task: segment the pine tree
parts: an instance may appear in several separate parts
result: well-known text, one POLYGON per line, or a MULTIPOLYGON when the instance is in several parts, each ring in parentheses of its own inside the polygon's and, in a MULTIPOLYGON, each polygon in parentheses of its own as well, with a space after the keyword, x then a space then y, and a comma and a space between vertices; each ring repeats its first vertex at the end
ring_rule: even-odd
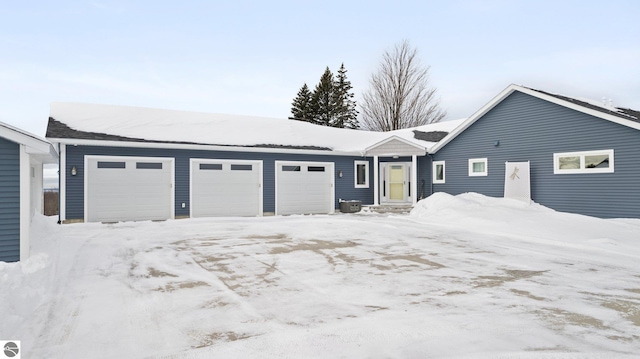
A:
POLYGON ((291 119, 299 120, 325 126, 357 129, 359 125, 357 118, 358 113, 355 102, 351 84, 347 79, 344 64, 342 64, 336 78, 327 66, 325 70, 313 92, 310 92, 306 84, 301 88, 293 102, 291 111, 293 116, 291 119))
POLYGON ((335 112, 335 117, 330 125, 334 127, 357 129, 359 126, 357 118, 356 102, 353 100, 354 96, 353 92, 350 92, 352 88, 351 82, 347 80, 346 74, 347 70, 345 68, 343 63, 338 71, 335 83, 334 82, 335 112))
POLYGON ((306 83, 304 83, 293 102, 291 110, 292 115, 292 119, 304 121, 309 122, 314 122, 313 118, 312 109, 312 99, 313 95, 309 89, 306 83))
POLYGON ((327 67, 314 91, 312 98, 312 111, 314 115, 314 123, 326 126, 330 126, 335 116, 336 106, 334 91, 334 78, 333 74, 328 67, 327 67))

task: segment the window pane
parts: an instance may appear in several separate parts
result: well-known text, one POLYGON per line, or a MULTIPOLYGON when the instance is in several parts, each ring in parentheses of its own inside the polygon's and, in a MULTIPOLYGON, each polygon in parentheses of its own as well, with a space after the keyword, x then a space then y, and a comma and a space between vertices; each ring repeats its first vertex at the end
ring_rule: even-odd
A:
POLYGON ((483 162, 474 162, 473 165, 473 172, 476 173, 482 173, 486 172, 485 167, 485 163, 483 162))
POLYGON ((436 167, 436 180, 440 180, 439 181, 444 179, 444 166, 441 164, 437 164, 436 167))
POLYGON ((357 184, 360 185, 365 185, 366 183, 366 165, 362 164, 358 164, 357 167, 357 174, 356 172, 357 180, 357 184))
POLYGON ((251 171, 252 169, 252 165, 248 164, 244 165, 245 164, 231 164, 231 170, 234 171, 251 171))
POLYGON ((141 162, 140 162, 136 162, 136 169, 162 169, 162 163, 141 162))
POLYGON ((202 162, 199 166, 200 170, 222 170, 222 164, 203 163, 202 162))
POLYGON ((325 171, 325 167, 323 166, 309 166, 308 168, 308 172, 323 172, 325 171))
POLYGON ((99 161, 97 164, 97 168, 125 168, 125 162, 115 162, 99 161))
POLYGON ((591 156, 585 156, 585 168, 609 168, 609 156, 607 155, 595 155, 591 156))
POLYGON ((288 166, 284 165, 286 166, 282 166, 282 171, 287 171, 287 172, 291 171, 296 172, 300 172, 300 166, 288 166))
POLYGON ((570 157, 560 157, 559 160, 559 169, 580 169, 580 157, 578 156, 572 156, 570 157))

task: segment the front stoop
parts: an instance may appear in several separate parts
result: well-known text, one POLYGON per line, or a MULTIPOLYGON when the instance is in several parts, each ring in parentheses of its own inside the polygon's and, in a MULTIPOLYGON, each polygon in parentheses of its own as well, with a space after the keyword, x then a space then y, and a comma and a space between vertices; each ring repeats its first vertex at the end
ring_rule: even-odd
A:
POLYGON ((362 206, 362 212, 382 213, 386 213, 403 214, 409 213, 413 209, 413 205, 409 204, 382 204, 376 206, 372 205, 366 206, 362 206))

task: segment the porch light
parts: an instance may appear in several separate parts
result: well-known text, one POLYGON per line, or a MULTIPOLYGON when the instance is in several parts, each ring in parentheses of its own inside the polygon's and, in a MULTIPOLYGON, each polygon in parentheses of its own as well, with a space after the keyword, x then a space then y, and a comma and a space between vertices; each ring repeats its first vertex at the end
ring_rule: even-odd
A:
POLYGON ((341 179, 343 176, 343 172, 341 170, 338 172, 338 175, 341 179))
POLYGON ((76 176, 77 174, 77 170, 75 166, 73 166, 71 170, 71 174, 72 176, 76 176))

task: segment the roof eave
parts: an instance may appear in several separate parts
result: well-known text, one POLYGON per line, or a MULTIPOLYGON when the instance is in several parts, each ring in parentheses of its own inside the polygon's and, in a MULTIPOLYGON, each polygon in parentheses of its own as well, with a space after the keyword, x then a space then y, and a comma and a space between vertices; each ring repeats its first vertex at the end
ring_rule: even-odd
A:
POLYGON ((518 85, 511 84, 460 125, 451 132, 435 145, 429 149, 429 153, 433 154, 445 146, 456 137, 515 91, 517 91, 561 106, 600 118, 635 129, 640 130, 640 123, 615 116, 602 112, 584 107, 577 104, 518 85))
POLYGON ((46 138, 51 142, 56 144, 71 145, 119 147, 152 148, 190 149, 232 152, 252 152, 275 153, 300 154, 328 155, 345 156, 354 156, 363 157, 362 151, 338 150, 327 150, 307 149, 259 147, 253 146, 234 146, 232 145, 226 146, 203 144, 185 144, 179 143, 157 142, 122 141, 94 140, 66 138, 46 138))
POLYGON ((401 142, 416 149, 415 153, 413 151, 398 153, 389 153, 390 156, 396 155, 400 156, 421 155, 425 155, 427 151, 427 148, 411 141, 405 139, 396 135, 393 135, 366 148, 363 155, 367 155, 370 151, 391 141, 396 140, 401 142))

